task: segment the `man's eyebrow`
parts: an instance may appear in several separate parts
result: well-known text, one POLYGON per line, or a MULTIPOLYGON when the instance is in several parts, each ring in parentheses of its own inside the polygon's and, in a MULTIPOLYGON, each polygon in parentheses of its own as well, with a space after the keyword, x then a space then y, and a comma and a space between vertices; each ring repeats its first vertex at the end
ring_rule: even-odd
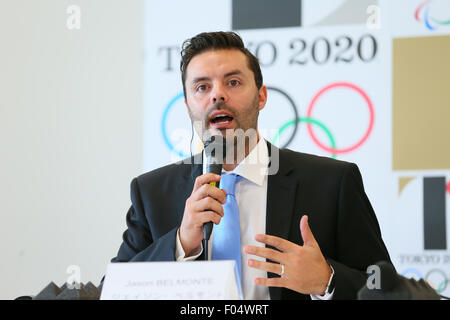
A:
MULTIPOLYGON (((225 73, 223 77, 225 78, 230 76, 242 74, 242 71, 238 69, 225 73)), ((191 83, 194 84, 198 83, 199 82, 212 80, 208 77, 196 77, 198 78, 194 78, 191 83)))
POLYGON ((195 84, 202 81, 208 81, 211 79, 208 77, 196 77, 198 78, 194 78, 192 81, 192 84, 195 84))
POLYGON ((224 74, 223 77, 225 78, 230 76, 234 76, 238 74, 241 74, 242 72, 241 70, 235 69, 237 70, 233 70, 224 74))
POLYGON ((242 74, 242 71, 237 69, 235 70, 233 70, 229 72, 224 75, 225 78, 230 76, 242 74))

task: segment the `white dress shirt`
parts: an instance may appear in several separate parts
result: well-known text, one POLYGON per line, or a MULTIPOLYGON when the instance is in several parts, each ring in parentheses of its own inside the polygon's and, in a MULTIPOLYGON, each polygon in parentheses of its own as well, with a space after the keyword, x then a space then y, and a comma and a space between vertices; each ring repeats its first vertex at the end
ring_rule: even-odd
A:
MULTIPOLYGON (((264 246, 264 244, 257 242, 254 238, 256 234, 265 234, 266 230, 266 217, 267 189, 268 177, 267 173, 269 160, 268 151, 268 147, 266 141, 260 136, 259 141, 246 158, 233 170, 229 172, 223 170, 223 173, 233 173, 244 177, 235 185, 235 195, 239 209, 241 240, 241 248, 247 245, 264 246)), ((268 287, 256 285, 253 280, 256 278, 267 278, 267 272, 247 266, 247 261, 251 258, 257 260, 265 261, 266 259, 247 254, 241 249, 242 260, 242 290, 243 298, 247 300, 251 299, 264 300, 270 299, 268 287)), ((194 260, 200 256, 203 251, 203 246, 201 245, 196 249, 190 257, 186 257, 179 238, 179 234, 177 232, 175 257, 177 261, 187 261, 194 260)), ((316 299, 327 300, 332 298, 333 293, 322 296, 311 295, 311 299, 316 299)), ((214 232, 213 230, 208 246, 209 260, 211 256, 214 232)), ((205 172, 206 161, 203 158, 203 172, 205 172)))

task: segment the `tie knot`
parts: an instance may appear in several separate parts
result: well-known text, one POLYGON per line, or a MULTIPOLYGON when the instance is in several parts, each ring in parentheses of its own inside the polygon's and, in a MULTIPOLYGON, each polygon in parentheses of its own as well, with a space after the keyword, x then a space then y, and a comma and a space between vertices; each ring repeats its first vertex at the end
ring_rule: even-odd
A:
POLYGON ((221 178, 220 185, 221 188, 226 190, 228 196, 229 195, 235 195, 235 186, 238 181, 242 179, 242 176, 241 176, 234 174, 222 174, 221 178))

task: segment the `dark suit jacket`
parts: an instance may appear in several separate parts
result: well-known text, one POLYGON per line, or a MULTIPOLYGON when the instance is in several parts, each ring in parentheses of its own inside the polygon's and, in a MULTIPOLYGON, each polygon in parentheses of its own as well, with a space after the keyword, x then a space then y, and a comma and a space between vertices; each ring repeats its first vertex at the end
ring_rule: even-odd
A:
MULTIPOLYGON (((364 286, 367 278, 366 270, 368 266, 383 260, 390 261, 388 252, 383 242, 377 218, 365 193, 360 172, 355 164, 292 151, 288 149, 281 149, 279 153, 279 172, 268 177, 266 225, 266 234, 277 236, 298 244, 303 244, 299 226, 300 219, 305 214, 309 216, 309 225, 324 255, 335 271, 335 290, 333 299, 356 299, 357 291, 364 286)), ((202 164, 191 165, 183 163, 168 165, 144 174, 131 181, 131 197, 132 205, 127 214, 126 220, 128 228, 123 235, 123 242, 113 262, 144 261, 175 261, 176 232, 181 224, 186 200, 192 192, 195 178, 202 173, 202 164)), ((289 289, 269 287, 270 299, 310 299, 309 295, 300 294, 289 289)), ((277 276, 269 272, 268 277, 277 276)), ((202 158, 199 153, 197 160, 202 158)))

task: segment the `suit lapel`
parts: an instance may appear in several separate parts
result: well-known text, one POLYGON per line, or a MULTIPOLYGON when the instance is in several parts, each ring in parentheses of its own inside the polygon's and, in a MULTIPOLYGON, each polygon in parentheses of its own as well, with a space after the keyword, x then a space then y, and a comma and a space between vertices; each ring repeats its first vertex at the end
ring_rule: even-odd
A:
MULTIPOLYGON (((268 143, 270 159, 276 160, 276 157, 271 157, 271 152, 279 152, 279 169, 276 174, 268 176, 267 202, 266 213, 266 234, 276 236, 284 239, 288 239, 291 226, 292 216, 294 211, 295 197, 297 186, 297 182, 295 178, 289 175, 293 168, 293 166, 288 160, 284 151, 279 149, 268 143)), ((269 287, 271 299, 281 299, 281 288, 269 287)), ((275 277, 276 275, 268 273, 269 278, 275 277)), ((271 160, 270 166, 273 165, 271 160)))
POLYGON ((185 179, 184 182, 192 184, 192 188, 196 178, 202 174, 203 168, 203 152, 201 152, 195 155, 194 155, 190 158, 183 160, 183 164, 184 168, 182 176, 185 179))

